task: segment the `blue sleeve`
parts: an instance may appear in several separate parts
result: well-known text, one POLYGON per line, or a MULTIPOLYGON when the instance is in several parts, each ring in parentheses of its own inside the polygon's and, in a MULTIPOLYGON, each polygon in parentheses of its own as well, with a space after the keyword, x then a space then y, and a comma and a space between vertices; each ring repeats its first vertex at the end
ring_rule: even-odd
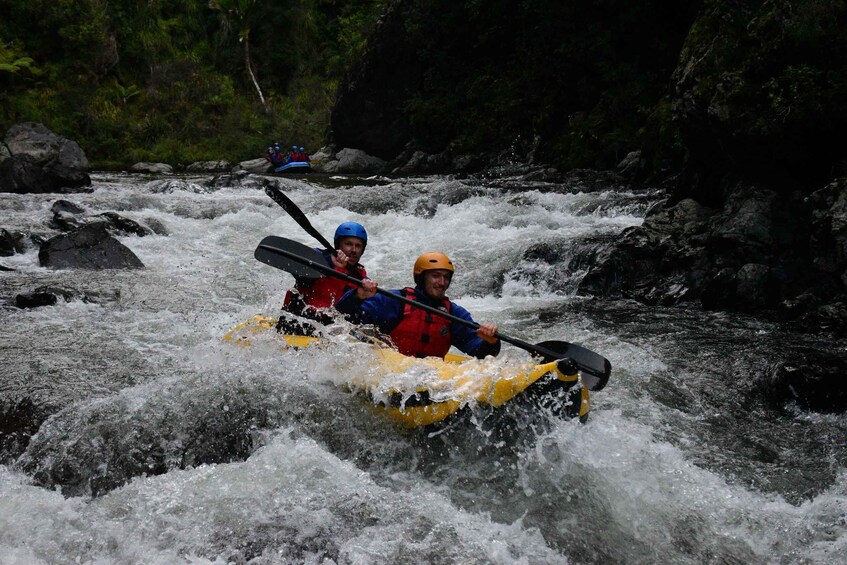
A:
MULTIPOLYGON (((452 339, 452 344, 466 354, 476 357, 483 357, 487 354, 497 355, 490 352, 491 348, 489 344, 476 335, 476 330, 468 326, 453 321, 450 328, 452 339)), ((474 322, 469 312, 460 306, 451 301, 451 314, 470 322, 474 322)), ((499 346, 496 351, 499 352, 499 346)))

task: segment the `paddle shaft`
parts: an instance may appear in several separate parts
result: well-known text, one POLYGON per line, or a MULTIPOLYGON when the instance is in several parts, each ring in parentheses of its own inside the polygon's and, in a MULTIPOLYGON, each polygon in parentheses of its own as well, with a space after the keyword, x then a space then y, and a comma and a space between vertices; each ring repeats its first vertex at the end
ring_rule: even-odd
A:
POLYGON ((312 225, 300 208, 281 191, 270 183, 266 181, 264 184, 264 191, 270 197, 286 211, 305 231, 311 235, 327 249, 334 254, 336 250, 312 225))
MULTIPOLYGON (((334 277, 359 287, 363 286, 363 281, 337 271, 331 267, 271 245, 262 244, 258 247, 280 254, 328 276, 334 277)), ((396 294, 378 287, 375 292, 447 319, 474 329, 478 329, 480 324, 460 318, 438 309, 396 294)), ((498 331, 494 336, 504 341, 527 351, 552 358, 559 358, 561 354, 549 349, 512 337, 504 335, 498 331)))

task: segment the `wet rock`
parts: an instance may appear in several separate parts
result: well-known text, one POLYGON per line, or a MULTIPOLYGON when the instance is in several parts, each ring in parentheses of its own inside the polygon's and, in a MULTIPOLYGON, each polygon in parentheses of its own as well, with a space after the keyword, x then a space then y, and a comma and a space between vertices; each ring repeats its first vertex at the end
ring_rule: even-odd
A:
POLYGON ((56 200, 51 207, 51 210, 54 214, 59 213, 80 214, 85 212, 85 208, 67 200, 56 200))
POLYGON ((312 164, 319 167, 321 163, 336 160, 337 149, 332 143, 321 148, 310 156, 312 164))
POLYGON ((38 164, 44 165, 51 162, 57 162, 63 166, 74 169, 86 170, 90 167, 85 154, 77 143, 54 133, 41 123, 27 122, 11 126, 6 134, 5 143, 11 155, 28 155, 38 164))
POLYGON ((20 193, 65 193, 90 191, 91 180, 88 174, 89 164, 84 153, 77 143, 54 133, 42 124, 30 122, 13 125, 6 133, 5 145, 10 156, 0 161, 0 191, 20 193))
POLYGON ((706 284, 701 296, 701 301, 704 308, 709 309, 727 309, 745 312, 754 312, 769 307, 775 306, 777 299, 777 292, 770 268, 766 265, 749 263, 737 270, 730 268, 723 269, 706 284))
POLYGON ((124 217, 114 212, 108 212, 84 217, 80 215, 85 211, 82 207, 65 200, 60 200, 55 202, 51 208, 55 215, 49 225, 63 231, 70 231, 86 225, 95 224, 104 224, 109 232, 114 235, 135 235, 142 237, 154 233, 151 229, 144 226, 133 220, 124 217))
POLYGON ((104 212, 91 218, 94 223, 101 222, 105 222, 108 231, 114 235, 135 235, 142 237, 153 234, 153 231, 149 228, 142 225, 134 220, 121 216, 114 212, 104 212))
POLYGON ((95 269, 144 268, 143 264, 133 252, 108 233, 107 225, 103 222, 89 224, 67 233, 52 238, 43 244, 39 252, 39 261, 42 266, 58 269, 74 268, 87 269, 95 269))
POLYGON ((488 162, 487 157, 481 154, 460 154, 462 155, 457 155, 452 158, 451 169, 457 172, 466 174, 477 173, 484 169, 488 162))
POLYGON ((610 296, 614 295, 637 299, 649 303, 671 304, 681 300, 692 300, 699 294, 698 290, 703 281, 704 255, 702 243, 698 245, 692 242, 708 230, 708 219, 713 211, 689 199, 669 207, 656 209, 655 213, 646 218, 643 225, 627 229, 618 236, 618 243, 599 252, 595 262, 579 285, 579 290, 589 294, 610 296))
POLYGON ((48 292, 36 292, 20 294, 15 297, 15 306, 22 309, 28 309, 54 305, 58 302, 58 295, 48 292))
POLYGON ((0 256, 11 256, 17 253, 24 253, 30 241, 38 246, 44 241, 40 235, 27 234, 17 231, 10 232, 0 227, 0 256))
POLYGON ((38 164, 33 157, 26 155, 16 155, 0 163, 0 192, 23 193, 62 193, 91 192, 90 178, 87 172, 75 170, 53 163, 46 165, 38 164))
POLYGON ((86 303, 97 303, 107 300, 112 301, 117 300, 120 296, 120 290, 105 293, 101 292, 96 293, 84 292, 71 288, 52 286, 41 286, 36 288, 31 292, 18 294, 15 298, 15 305, 19 308, 26 309, 52 305, 57 304, 60 299, 67 303, 76 300, 86 303))
POLYGON ((616 168, 616 172, 622 176, 629 178, 641 178, 646 172, 647 161, 643 158, 640 150, 629 152, 616 168))
POLYGON ((430 172, 431 168, 429 160, 431 156, 422 151, 413 151, 412 155, 401 154, 399 161, 402 163, 391 170, 391 174, 404 175, 415 173, 423 173, 430 172))
POLYGON ((7 230, 0 228, 0 256, 4 256, 6 257, 14 255, 17 251, 15 247, 15 242, 11 234, 7 230))
POLYGON ((344 148, 335 155, 335 160, 328 161, 320 164, 320 172, 331 173, 360 174, 372 174, 380 172, 385 168, 386 162, 380 158, 372 156, 358 149, 344 148))
POLYGON ((528 172, 521 177, 521 180, 528 182, 537 182, 560 183, 564 182, 564 175, 554 167, 550 167, 542 166, 528 172))
POLYGON ((50 207, 53 213, 53 217, 50 226, 63 231, 68 231, 80 227, 82 219, 78 216, 85 211, 84 208, 66 200, 58 200, 50 207))
POLYGON ((576 192, 592 193, 605 191, 611 188, 618 187, 622 189, 628 186, 628 181, 623 177, 613 171, 600 171, 585 169, 574 169, 562 174, 560 178, 555 181, 568 185, 569 191, 576 192))
MULTIPOLYGON (((838 217, 840 195, 833 189, 815 199, 817 209, 798 192, 786 194, 738 183, 728 196, 721 209, 709 208, 689 198, 650 212, 641 226, 625 231, 612 248, 601 253, 580 286, 580 290, 595 295, 621 295, 649 302, 657 295, 657 289, 668 289, 681 283, 689 291, 678 295, 686 300, 700 299, 705 308, 750 312, 779 310, 784 319, 790 315, 801 316, 809 311, 802 308, 806 301, 787 303, 793 298, 809 292, 820 297, 819 305, 843 297, 847 286, 840 278, 846 269, 842 251, 843 233, 832 229, 833 219, 838 217)), ((672 292, 662 298, 673 303, 672 292)))
POLYGON ((268 161, 264 157, 240 162, 232 168, 232 172, 243 171, 256 174, 266 173, 269 167, 268 161))
POLYGON ((173 170, 172 166, 164 163, 159 163, 139 162, 130 167, 129 172, 153 174, 172 174, 173 170))
POLYGON ((146 217, 143 221, 156 235, 160 235, 165 236, 169 235, 169 231, 166 227, 161 221, 154 217, 146 217))
POLYGON ((813 333, 822 332, 830 332, 838 334, 847 334, 847 302, 839 301, 823 304, 819 298, 815 297, 815 300, 799 304, 794 301, 787 301, 782 306, 783 317, 790 319, 789 327, 795 330, 813 333), (785 310, 793 307, 795 311, 786 314, 785 310))
POLYGON ((765 395, 779 404, 794 402, 801 408, 818 412, 839 413, 847 411, 847 381, 844 377, 847 372, 847 354, 842 352, 836 353, 807 348, 801 348, 794 352, 790 359, 780 362, 769 376, 760 383, 765 395))
POLYGON ((215 189, 226 188, 234 188, 261 189, 263 185, 263 181, 267 181, 267 177, 260 177, 247 171, 242 170, 229 173, 219 174, 215 175, 206 183, 208 187, 215 189))
POLYGON ((216 161, 201 161, 192 163, 186 167, 186 171, 191 172, 220 172, 232 170, 232 165, 229 161, 223 160, 218 160, 216 161))
POLYGON ((153 193, 170 193, 189 192, 197 194, 207 194, 213 191, 208 186, 189 181, 182 179, 166 179, 164 180, 156 180, 147 184, 147 188, 153 193))
POLYGON ((45 407, 39 407, 30 398, 0 400, 0 464, 10 465, 25 451, 30 439, 38 430, 40 426, 49 416, 50 410, 45 407))

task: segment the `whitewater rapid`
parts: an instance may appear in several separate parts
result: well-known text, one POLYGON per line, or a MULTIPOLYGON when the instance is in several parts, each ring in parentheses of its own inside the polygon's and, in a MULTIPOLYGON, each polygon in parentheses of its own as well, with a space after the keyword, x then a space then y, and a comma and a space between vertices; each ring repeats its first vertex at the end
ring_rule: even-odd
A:
MULTIPOLYGON (((730 384, 753 376, 788 336, 762 321, 684 308, 653 308, 622 301, 598 301, 576 294, 588 255, 637 224, 661 194, 617 188, 586 193, 576 186, 497 179, 460 180, 449 177, 276 179, 280 186, 304 211, 315 228, 329 238, 342 221, 360 221, 370 232, 363 264, 383 288, 409 285, 412 262, 424 250, 448 253, 458 268, 449 295, 481 321, 496 321, 504 333, 532 342, 555 339, 579 343, 608 357, 614 368, 608 388, 592 395, 592 414, 586 424, 516 410, 499 419, 475 412, 437 433, 401 430, 380 419, 344 387, 351 373, 366 372, 375 360, 365 347, 339 339, 329 348, 281 352, 272 336, 259 337, 249 349, 220 342, 227 330, 257 314, 275 316, 292 277, 253 260, 253 250, 264 235, 278 235, 319 245, 255 185, 238 181, 212 189, 207 176, 166 177, 97 173, 92 193, 61 196, 94 213, 112 211, 167 233, 118 238, 146 264, 140 271, 53 271, 39 267, 36 246, 1 261, 15 272, 0 272, 0 352, 3 368, 0 391, 5 401, 29 397, 54 412, 24 452, 0 467, 0 563, 707 563, 840 563, 847 552, 847 490, 843 416, 772 412, 739 396, 730 384), (14 296, 42 285, 69 286, 93 297, 30 310, 12 307, 14 296)), ((3 228, 52 235, 50 207, 59 195, 1 195, 3 228)), ((529 354, 506 344, 498 364, 526 364, 529 354)))

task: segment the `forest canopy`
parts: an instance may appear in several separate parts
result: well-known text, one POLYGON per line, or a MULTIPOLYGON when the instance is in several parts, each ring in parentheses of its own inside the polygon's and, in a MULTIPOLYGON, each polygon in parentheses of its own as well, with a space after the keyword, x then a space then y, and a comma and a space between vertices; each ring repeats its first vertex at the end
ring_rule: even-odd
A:
POLYGON ((360 55, 386 1, 284 0, 270 4, 249 0, 181 0, 133 2, 98 0, 0 0, 0 125, 4 131, 15 122, 36 121, 81 143, 95 167, 123 166, 133 162, 151 160, 179 163, 224 158, 235 160, 256 158, 268 142, 296 143, 315 148, 324 142, 337 86, 350 62, 360 55))

